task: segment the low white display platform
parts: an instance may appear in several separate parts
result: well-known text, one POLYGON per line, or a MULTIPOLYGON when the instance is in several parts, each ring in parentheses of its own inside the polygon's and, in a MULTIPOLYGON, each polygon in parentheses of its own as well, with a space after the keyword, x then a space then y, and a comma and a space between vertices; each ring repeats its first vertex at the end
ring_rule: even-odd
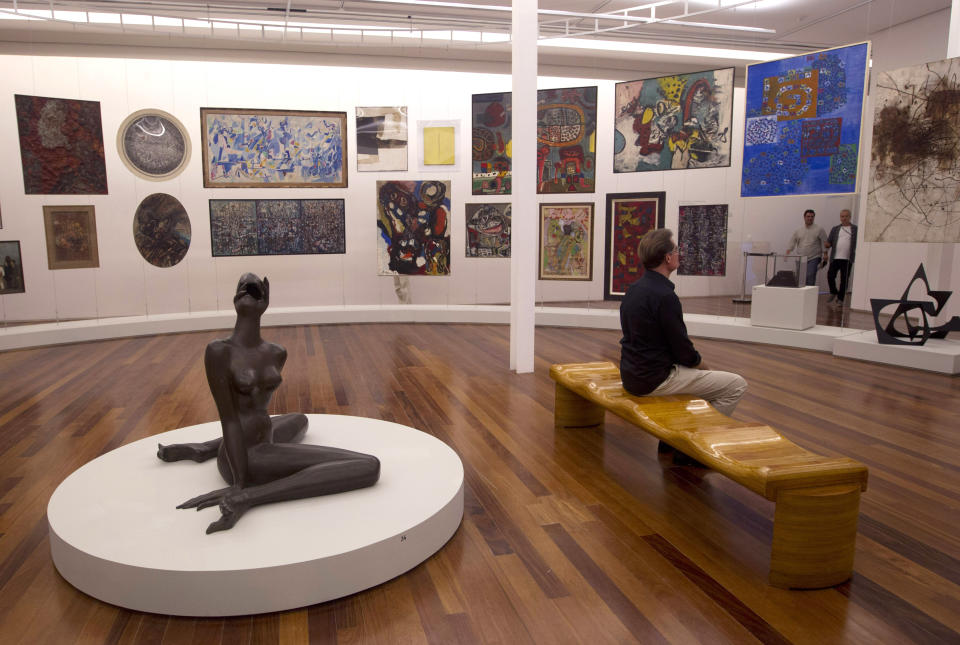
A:
POLYGON ((372 587, 408 571, 441 548, 456 531, 462 519, 464 470, 460 459, 450 447, 426 433, 388 421, 337 415, 308 415, 310 423, 304 443, 327 445, 371 454, 381 459, 381 478, 373 487, 339 494, 256 507, 247 512, 232 530, 206 535, 206 526, 220 516, 217 507, 197 511, 174 508, 187 499, 224 486, 214 459, 199 465, 192 462, 165 463, 156 458, 157 443, 198 442, 221 436, 219 421, 178 429, 127 444, 82 466, 61 483, 48 504, 51 552, 57 569, 67 581, 91 596, 129 609, 164 614, 192 616, 227 616, 279 611, 323 602, 372 587))
POLYGON ((798 330, 808 329, 816 324, 818 288, 814 286, 796 287, 770 287, 762 285, 753 286, 750 321, 752 325, 759 326, 798 330))
POLYGON ((878 343, 876 331, 871 330, 838 338, 834 343, 833 354, 839 356, 954 375, 960 373, 960 341, 949 336, 945 339, 930 339, 922 346, 887 345, 878 343))

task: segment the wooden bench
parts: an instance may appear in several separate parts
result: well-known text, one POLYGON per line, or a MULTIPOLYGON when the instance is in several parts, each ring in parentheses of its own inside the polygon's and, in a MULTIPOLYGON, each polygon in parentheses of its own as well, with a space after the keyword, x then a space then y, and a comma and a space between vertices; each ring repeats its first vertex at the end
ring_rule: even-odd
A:
POLYGON ((555 428, 602 427, 607 409, 675 448, 760 495, 776 503, 769 583, 782 588, 820 588, 841 584, 852 575, 860 492, 866 489, 867 467, 852 459, 821 456, 791 442, 769 426, 742 423, 720 413, 702 399, 684 395, 651 397, 630 395, 623 389, 618 367, 609 362, 552 365, 549 376, 556 382, 555 428))

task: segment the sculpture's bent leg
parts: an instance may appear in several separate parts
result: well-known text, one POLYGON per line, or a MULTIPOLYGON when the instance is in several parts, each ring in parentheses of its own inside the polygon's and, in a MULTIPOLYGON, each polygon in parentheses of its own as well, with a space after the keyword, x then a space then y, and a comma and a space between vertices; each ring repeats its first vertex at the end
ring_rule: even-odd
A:
POLYGON ((157 454, 158 458, 166 462, 172 462, 184 460, 191 460, 199 463, 208 460, 217 456, 223 438, 217 438, 212 440, 200 443, 171 444, 166 446, 158 443, 158 450, 157 454))
MULTIPOLYGON (((191 460, 199 463, 216 457, 223 439, 217 438, 206 442, 162 445, 158 444, 158 458, 167 462, 172 462, 184 460, 191 460)), ((272 418, 272 438, 275 443, 298 443, 304 438, 308 425, 308 418, 303 414, 295 413, 277 416, 272 418)))
POLYGON ((306 415, 299 413, 291 413, 278 416, 272 417, 272 440, 277 443, 299 443, 303 438, 307 430, 308 422, 306 415))
POLYGON ((225 497, 220 506, 222 517, 207 528, 208 533, 231 528, 247 510, 257 505, 339 493, 371 486, 379 479, 380 461, 374 456, 341 449, 318 446, 294 446, 287 444, 261 444, 249 450, 250 464, 258 479, 267 482, 247 487, 225 497), (306 462, 310 464, 286 476, 270 481, 270 476, 283 469, 289 471, 306 462))

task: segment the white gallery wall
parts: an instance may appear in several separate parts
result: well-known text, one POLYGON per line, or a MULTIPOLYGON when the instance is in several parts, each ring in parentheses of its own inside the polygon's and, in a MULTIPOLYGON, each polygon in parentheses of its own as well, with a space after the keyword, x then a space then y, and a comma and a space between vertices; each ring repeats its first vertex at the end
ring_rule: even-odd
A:
MULTIPOLYGON (((231 309, 236 279, 247 270, 271 277, 273 307, 383 305, 398 303, 393 277, 377 275, 376 181, 388 179, 442 179, 451 181, 451 275, 447 277, 409 277, 412 303, 442 305, 505 303, 509 302, 509 260, 465 258, 464 203, 509 200, 509 196, 474 196, 470 195, 471 94, 510 90, 510 76, 502 74, 290 64, 271 64, 127 57, 114 58, 35 55, 0 55, 0 147, 4 171, 0 175, 1 240, 20 240, 27 293, 0 295, 0 320, 12 321, 148 315, 231 309), (202 188, 199 108, 204 107, 346 111, 348 187, 343 189, 287 188, 202 188), (24 195, 13 94, 100 101, 109 195, 24 195), (346 209, 346 254, 217 258, 211 257, 208 199, 344 198, 346 209), (135 177, 120 161, 115 142, 118 127, 130 113, 147 108, 161 109, 175 115, 186 127, 192 143, 192 158, 183 173, 170 181, 152 182, 135 177), (182 202, 190 217, 193 237, 186 258, 174 268, 156 268, 142 259, 133 242, 132 221, 138 204, 153 192, 167 192, 182 202), (357 173, 355 142, 355 106, 407 105, 410 140, 408 172, 357 173), (43 205, 95 205, 100 268, 48 271, 42 209, 43 205), (417 120, 460 119, 457 171, 418 171, 417 120)), ((593 280, 588 282, 540 281, 537 286, 537 302, 602 300, 605 233, 605 194, 615 192, 666 191, 666 226, 676 231, 680 204, 729 204, 727 271, 726 277, 675 277, 680 296, 731 295, 740 293, 743 244, 765 242, 775 251, 784 251, 791 232, 802 224, 802 210, 813 207, 818 213, 817 223, 829 230, 844 207, 857 211, 855 195, 740 199, 744 90, 734 91, 732 165, 728 168, 620 174, 612 173, 614 81, 541 76, 539 89, 599 85, 596 194, 542 195, 541 202, 594 202, 593 280)), ((917 265, 897 248, 882 262, 893 277, 865 283, 860 274, 876 256, 862 250, 858 259, 859 303, 869 296, 884 295, 917 265)), ((897 59, 896 51, 913 47, 885 31, 886 42, 874 44, 874 58, 897 59)), ((946 42, 942 17, 921 28, 923 42, 946 42)), ((915 52, 903 65, 923 60, 923 54, 915 52)), ((513 213, 513 217, 538 217, 538 213, 513 213)), ((883 245, 907 248, 922 245, 883 245)))

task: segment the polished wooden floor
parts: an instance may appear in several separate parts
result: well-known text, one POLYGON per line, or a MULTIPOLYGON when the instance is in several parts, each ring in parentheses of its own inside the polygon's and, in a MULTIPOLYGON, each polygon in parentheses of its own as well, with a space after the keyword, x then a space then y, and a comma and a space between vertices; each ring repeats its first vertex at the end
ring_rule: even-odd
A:
MULTIPOLYGON (((696 341, 710 366, 741 372, 751 387, 734 416, 772 425, 793 441, 823 454, 852 456, 870 467, 869 488, 862 499, 854 578, 839 588, 790 592, 767 586, 773 504, 716 474, 691 467, 677 467, 657 455, 656 441, 609 414, 605 431, 554 432, 550 363, 618 359, 618 332, 544 327, 536 331, 536 373, 519 375, 508 372, 508 331, 505 326, 378 324, 274 328, 263 335, 288 347, 290 358, 271 410, 335 413, 383 418, 427 431, 450 444, 464 460, 467 504, 462 525, 448 544, 421 566, 379 587, 326 604, 277 614, 225 619, 176 618, 125 611, 87 597, 60 578, 50 560, 45 508, 52 491, 73 469, 115 447, 165 430, 215 419, 215 407, 205 385, 201 356, 205 345, 222 331, 128 339, 0 353, 0 642, 7 643, 581 643, 960 643, 960 379, 842 359, 821 353, 718 341, 696 341)), ((242 521, 233 536, 242 539, 242 521)))

